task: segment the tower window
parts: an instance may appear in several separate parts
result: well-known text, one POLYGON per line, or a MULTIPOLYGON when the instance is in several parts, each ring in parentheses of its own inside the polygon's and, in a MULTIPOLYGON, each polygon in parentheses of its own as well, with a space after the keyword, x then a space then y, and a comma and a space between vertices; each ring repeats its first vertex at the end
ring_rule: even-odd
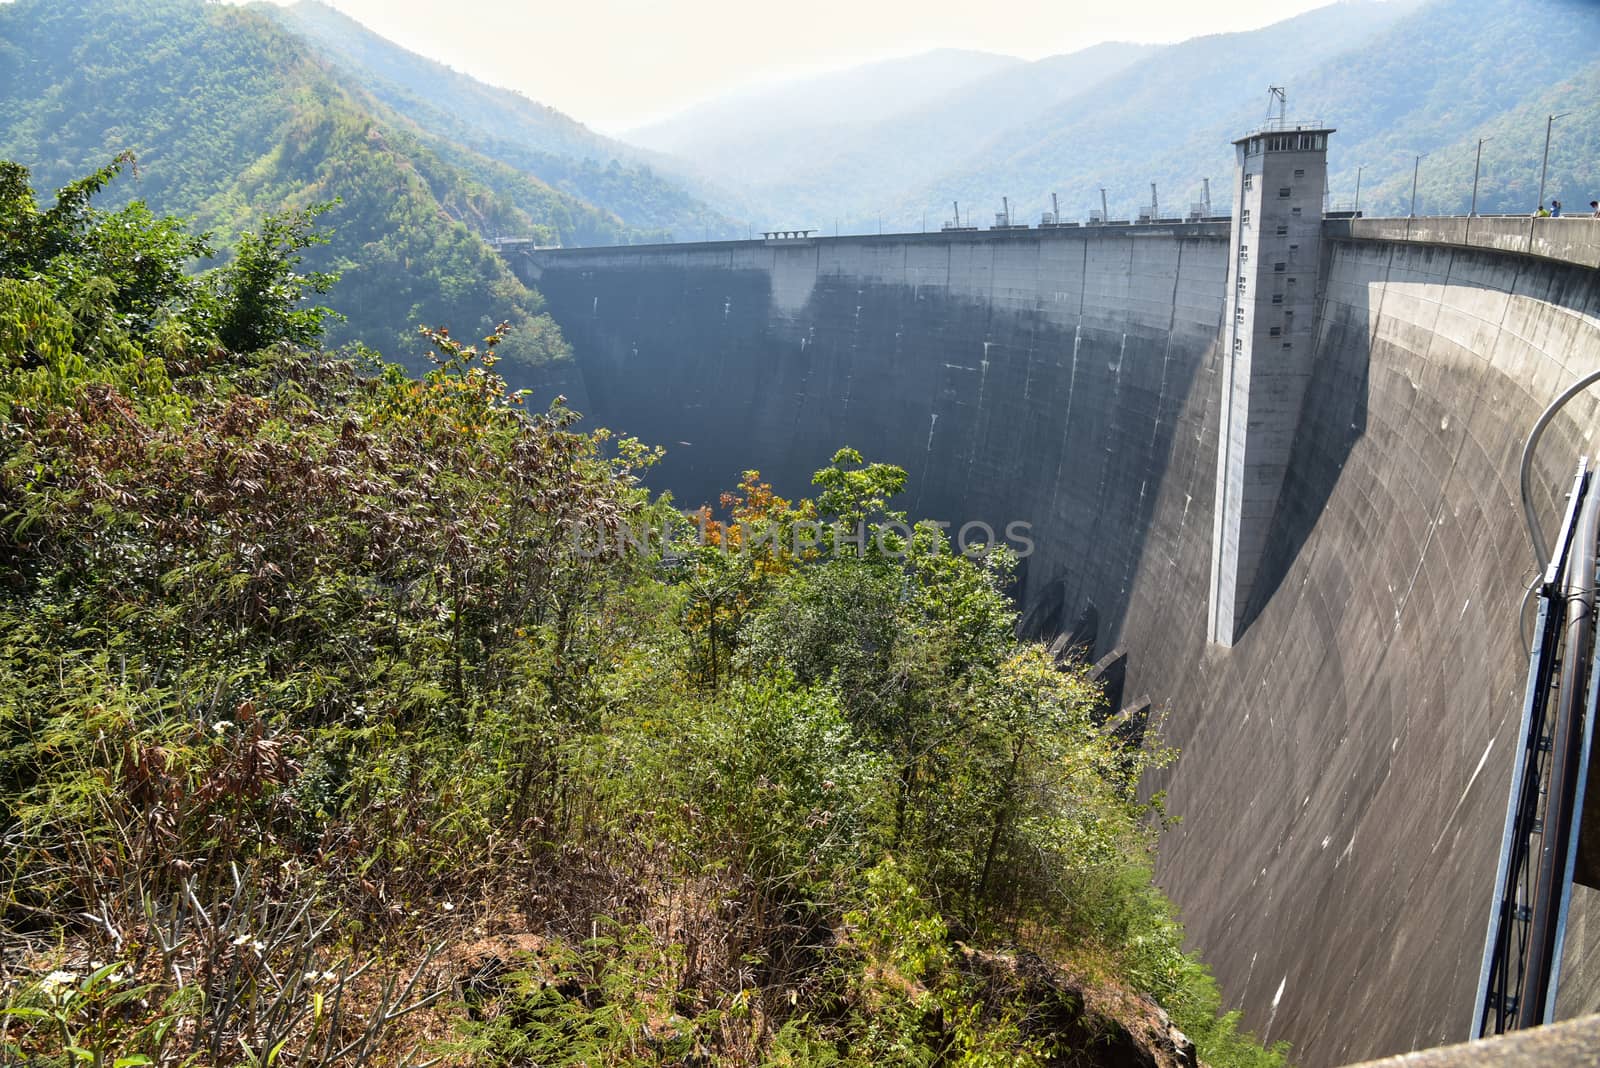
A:
POLYGON ((1305 176, 1305 169, 1294 169, 1294 178, 1301 178, 1305 176))
POLYGON ((1278 194, 1279 198, 1289 198, 1292 194, 1292 187, 1280 187, 1278 194))
POLYGON ((1241 225, 1249 225, 1250 221, 1251 213, 1249 209, 1241 209, 1241 225))
POLYGON ((1291 214, 1295 216, 1300 216, 1302 212, 1301 207, 1297 206, 1292 208, 1291 209, 1291 214))
POLYGON ((1282 261, 1279 261, 1274 263, 1273 269, 1275 273, 1282 273, 1286 271, 1287 263, 1282 261))
POLYGON ((1240 244, 1238 252, 1238 257, 1241 262, 1244 262, 1248 260, 1248 245, 1240 244))
POLYGON ((1289 277, 1287 280, 1287 284, 1292 287, 1297 285, 1297 278, 1293 277, 1289 277))
POLYGON ((1278 225, 1276 229, 1276 236, 1287 236, 1288 232, 1288 228, 1286 224, 1282 225, 1278 225))
POLYGON ((1253 189, 1253 174, 1249 173, 1246 173, 1243 178, 1243 189, 1247 191, 1253 189))
POLYGON ((1279 337, 1282 333, 1282 329, 1279 327, 1271 327, 1269 330, 1269 336, 1274 337, 1279 337))
POLYGON ((1242 293, 1247 289, 1247 278, 1242 273, 1237 280, 1237 290, 1242 293))
POLYGON ((1284 295, 1280 293, 1274 293, 1271 297, 1271 304, 1276 305, 1281 305, 1284 299, 1284 295))
POLYGON ((1291 244, 1289 247, 1289 251, 1291 255, 1298 253, 1300 246, 1297 244, 1291 244))
POLYGON ((1235 319, 1236 323, 1243 323, 1246 317, 1246 313, 1244 308, 1241 306, 1235 310, 1235 319))
POLYGON ((1242 353, 1243 343, 1242 338, 1235 338, 1233 342, 1233 351, 1236 355, 1242 353))
POLYGON ((1293 346, 1292 342, 1288 341, 1284 341, 1282 344, 1282 350, 1291 350, 1293 346))

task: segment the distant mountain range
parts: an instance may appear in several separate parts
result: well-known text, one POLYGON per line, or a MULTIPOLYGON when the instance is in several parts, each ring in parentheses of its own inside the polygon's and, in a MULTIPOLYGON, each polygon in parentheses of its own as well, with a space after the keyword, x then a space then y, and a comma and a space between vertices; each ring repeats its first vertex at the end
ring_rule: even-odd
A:
POLYGON ((875 131, 945 95, 1004 72, 1026 66, 1020 59, 983 52, 943 49, 904 58, 886 60, 751 91, 730 94, 625 134, 630 142, 677 158, 708 180, 752 191, 780 188, 797 174, 809 174, 856 134, 875 131))
MULTIPOLYGON (((1353 202, 1360 167, 1364 210, 1408 211, 1414 156, 1424 153, 1418 211, 1466 211, 1477 137, 1487 137, 1479 211, 1531 211, 1535 204, 1546 113, 1568 111, 1551 148, 1550 185, 1585 205, 1599 181, 1600 113, 1592 105, 1600 43, 1600 6, 1575 0, 1351 0, 1252 31, 1200 37, 1167 46, 1112 44, 1029 63, 999 64, 979 77, 929 77, 932 91, 888 114, 874 99, 853 110, 825 88, 851 84, 851 72, 831 75, 823 88, 805 83, 688 112, 634 135, 681 156, 681 164, 729 187, 741 208, 761 223, 860 231, 935 228, 958 199, 966 216, 985 223, 1005 195, 1022 218, 1034 222, 1056 192, 1064 217, 1082 218, 1099 206, 1102 186, 1113 215, 1127 218, 1150 201, 1154 181, 1162 215, 1181 215, 1202 198, 1203 178, 1211 177, 1212 211, 1230 208, 1231 140, 1266 117, 1269 85, 1288 87, 1291 117, 1319 118, 1337 127, 1329 162, 1332 200, 1353 202), (787 121, 762 126, 760 115, 782 112, 787 121), (808 113, 804 104, 820 95, 827 103, 808 113)), ((944 53, 931 53, 927 65, 938 72, 944 53)), ((873 84, 874 67, 863 67, 863 84, 873 84)))

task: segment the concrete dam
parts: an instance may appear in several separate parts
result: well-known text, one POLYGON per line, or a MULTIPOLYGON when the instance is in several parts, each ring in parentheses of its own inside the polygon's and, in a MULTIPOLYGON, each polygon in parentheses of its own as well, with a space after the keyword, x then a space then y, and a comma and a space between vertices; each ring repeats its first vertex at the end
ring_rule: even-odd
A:
MULTIPOLYGON (((1600 361, 1600 221, 1503 219, 1321 220, 1318 241, 1285 274, 1303 273, 1302 310, 1269 334, 1297 359, 1297 381, 1255 383, 1273 402, 1229 411, 1232 278, 1241 274, 1228 223, 1160 224, 538 251, 518 259, 572 344, 579 377, 572 401, 593 420, 669 448, 655 481, 686 506, 712 501, 754 466, 783 493, 806 493, 809 475, 843 444, 908 470, 910 513, 953 523, 1028 521, 1036 548, 1023 565, 1019 594, 1030 633, 1075 635, 1098 656, 1125 649, 1124 705, 1147 699, 1180 758, 1161 784, 1180 823, 1162 838, 1157 879, 1179 905, 1190 936, 1258 1036, 1292 1041, 1297 1063, 1313 1068, 1462 1040, 1470 1030, 1528 664, 1517 617, 1534 566, 1518 505, 1518 456, 1528 429, 1550 398, 1600 361), (1223 537, 1218 450, 1264 426, 1274 435, 1265 505, 1236 516, 1238 537, 1223 537), (1223 641, 1214 610, 1221 552, 1254 553, 1223 641)), ((1536 466, 1537 509, 1553 529, 1579 453, 1594 449, 1595 398, 1576 399, 1547 434, 1536 466)), ((1600 904, 1576 887, 1560 999, 1563 1016, 1600 1008, 1600 904)))

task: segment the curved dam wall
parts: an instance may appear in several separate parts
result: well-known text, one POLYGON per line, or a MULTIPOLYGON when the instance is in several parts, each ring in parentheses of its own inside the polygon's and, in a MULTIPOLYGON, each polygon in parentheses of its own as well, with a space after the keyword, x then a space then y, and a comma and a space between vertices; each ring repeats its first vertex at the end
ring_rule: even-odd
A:
MULTIPOLYGON (((1228 261, 1226 226, 1137 227, 540 252, 522 264, 572 343, 595 420, 669 447, 658 481, 687 505, 711 500, 751 465, 791 494, 842 444, 909 470, 911 512, 943 520, 1029 521, 1035 543, 1020 589, 1029 626, 1128 650, 1126 694, 1150 698, 1182 757, 1161 784, 1180 823, 1163 838, 1157 876, 1181 907, 1191 938, 1253 1030, 1296 1044, 1296 1062, 1312 1068, 1463 1039, 1470 1025, 1526 668, 1515 619, 1531 566, 1517 501, 1516 464, 1525 431, 1550 396, 1600 361, 1600 284, 1592 268, 1364 221, 1325 225, 1311 379, 1245 629, 1231 650, 1205 642, 1221 382, 1219 349, 1228 261)), ((1596 403, 1584 397, 1546 435, 1539 471, 1541 511, 1553 525, 1578 453, 1593 448, 1596 403)), ((1600 1005, 1600 909, 1578 888, 1561 997, 1567 1015, 1600 1005)))
MULTIPOLYGON (((1124 643, 1132 650, 1131 684, 1167 708, 1166 732, 1185 752, 1169 783, 1172 810, 1185 820, 1163 840, 1159 874, 1184 909, 1191 935, 1253 1026, 1296 1043, 1300 1064, 1323 1065, 1460 1040, 1469 1032, 1527 668, 1515 619, 1533 565, 1518 504, 1517 466, 1525 434, 1546 402, 1580 373, 1600 365, 1600 286, 1590 268, 1470 249, 1346 237, 1327 243, 1312 375, 1251 623, 1232 651, 1206 649, 1200 613, 1209 545, 1175 532, 1188 497, 1205 494, 1204 479, 1163 487, 1150 539, 1168 560, 1147 559, 1131 592, 1124 643)), ((1595 402, 1585 397, 1547 434, 1539 464, 1540 510, 1552 532, 1578 455, 1594 449, 1595 402)), ((1596 943, 1590 892, 1577 887, 1562 998, 1564 1015, 1593 1010, 1596 943)))

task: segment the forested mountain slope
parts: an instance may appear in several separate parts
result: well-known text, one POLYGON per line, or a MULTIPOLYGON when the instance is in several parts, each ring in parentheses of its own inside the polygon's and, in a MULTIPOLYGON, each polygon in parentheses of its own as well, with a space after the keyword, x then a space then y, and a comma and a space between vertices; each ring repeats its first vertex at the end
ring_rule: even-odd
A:
MULTIPOLYGON (((1159 182, 1170 205, 1198 197, 1201 177, 1225 175, 1230 149, 1218 130, 1232 131, 1236 113, 1262 110, 1268 84, 1294 84, 1294 75, 1367 42, 1414 5, 1413 0, 1355 0, 1316 10, 1258 30, 1202 37, 1159 48, 1110 43, 1076 53, 1004 68, 877 119, 820 129, 783 130, 786 170, 773 170, 770 162, 725 170, 728 184, 767 212, 812 213, 809 224, 860 230, 874 227, 881 211, 885 229, 917 229, 947 217, 953 198, 978 219, 999 208, 1002 194, 1029 217, 1059 192, 1064 215, 1080 218, 1099 205, 1099 187, 1106 185, 1113 212, 1128 214, 1149 200, 1149 181, 1159 182)), ((716 163, 718 155, 697 157, 686 147, 690 163, 716 163)))
POLYGON ((1330 179, 1338 201, 1353 197, 1357 166, 1364 166, 1362 208, 1372 213, 1406 213, 1416 154, 1427 153, 1420 166, 1418 213, 1465 213, 1470 201, 1474 152, 1479 137, 1485 138, 1478 210, 1486 212, 1531 212, 1536 205, 1547 114, 1570 113, 1554 124, 1550 156, 1549 189, 1574 207, 1600 195, 1600 112, 1594 106, 1600 73, 1600 5, 1572 0, 1436 0, 1395 24, 1368 47, 1319 68, 1301 82, 1302 106, 1339 126, 1330 155, 1330 179))
MULTIPOLYGON (((1326 56, 1320 63, 1286 72, 1273 82, 1288 86, 1291 116, 1317 118, 1336 127, 1329 156, 1330 200, 1339 206, 1353 202, 1358 167, 1362 169, 1362 209, 1372 214, 1408 212, 1414 158, 1422 153, 1419 213, 1465 212, 1471 193, 1473 151, 1478 137, 1494 137, 1485 147, 1479 211, 1532 211, 1536 195, 1546 113, 1573 112, 1557 124, 1552 149, 1552 188, 1571 187, 1574 202, 1595 173, 1593 154, 1584 150, 1600 139, 1600 118, 1580 84, 1600 53, 1600 8, 1573 0, 1433 0, 1399 16, 1371 38, 1326 56)), ((1232 102, 1221 96, 1209 111, 1196 114, 1194 127, 1151 145, 1143 163, 1149 178, 1125 169, 1121 189, 1146 194, 1148 180, 1157 179, 1177 203, 1204 177, 1232 173, 1231 140, 1266 115, 1264 83, 1255 84, 1237 85, 1232 102)), ((1080 131, 1048 146, 1036 146, 1019 159, 1019 173, 1049 156, 1073 158, 1088 138, 1080 131)), ((1232 199, 1223 182, 1216 206, 1225 207, 1232 199)), ((1092 171, 1078 167, 1076 181, 1092 181, 1092 171)))
POLYGON ((97 0, 65 6, 42 0, 0 5, 0 157, 32 167, 38 187, 51 189, 131 148, 138 157, 138 177, 111 190, 112 200, 142 198, 159 211, 180 213, 223 235, 239 232, 278 207, 342 201, 324 220, 332 229, 332 243, 311 252, 310 263, 345 271, 332 304, 349 318, 332 329, 331 341, 360 340, 400 358, 417 355, 416 324, 446 322, 479 334, 504 318, 514 325, 503 349, 511 364, 537 365, 564 358, 564 347, 535 294, 519 282, 479 235, 526 232, 572 243, 605 243, 625 234, 618 219, 503 166, 430 137, 344 84, 308 47, 257 11, 190 0, 97 0))
POLYGON ((511 91, 490 86, 452 68, 407 51, 317 0, 304 0, 287 8, 266 5, 263 9, 318 48, 340 74, 425 130, 503 163, 615 215, 635 230, 679 237, 732 236, 738 228, 670 177, 657 173, 638 150, 603 137, 564 114, 511 91))

